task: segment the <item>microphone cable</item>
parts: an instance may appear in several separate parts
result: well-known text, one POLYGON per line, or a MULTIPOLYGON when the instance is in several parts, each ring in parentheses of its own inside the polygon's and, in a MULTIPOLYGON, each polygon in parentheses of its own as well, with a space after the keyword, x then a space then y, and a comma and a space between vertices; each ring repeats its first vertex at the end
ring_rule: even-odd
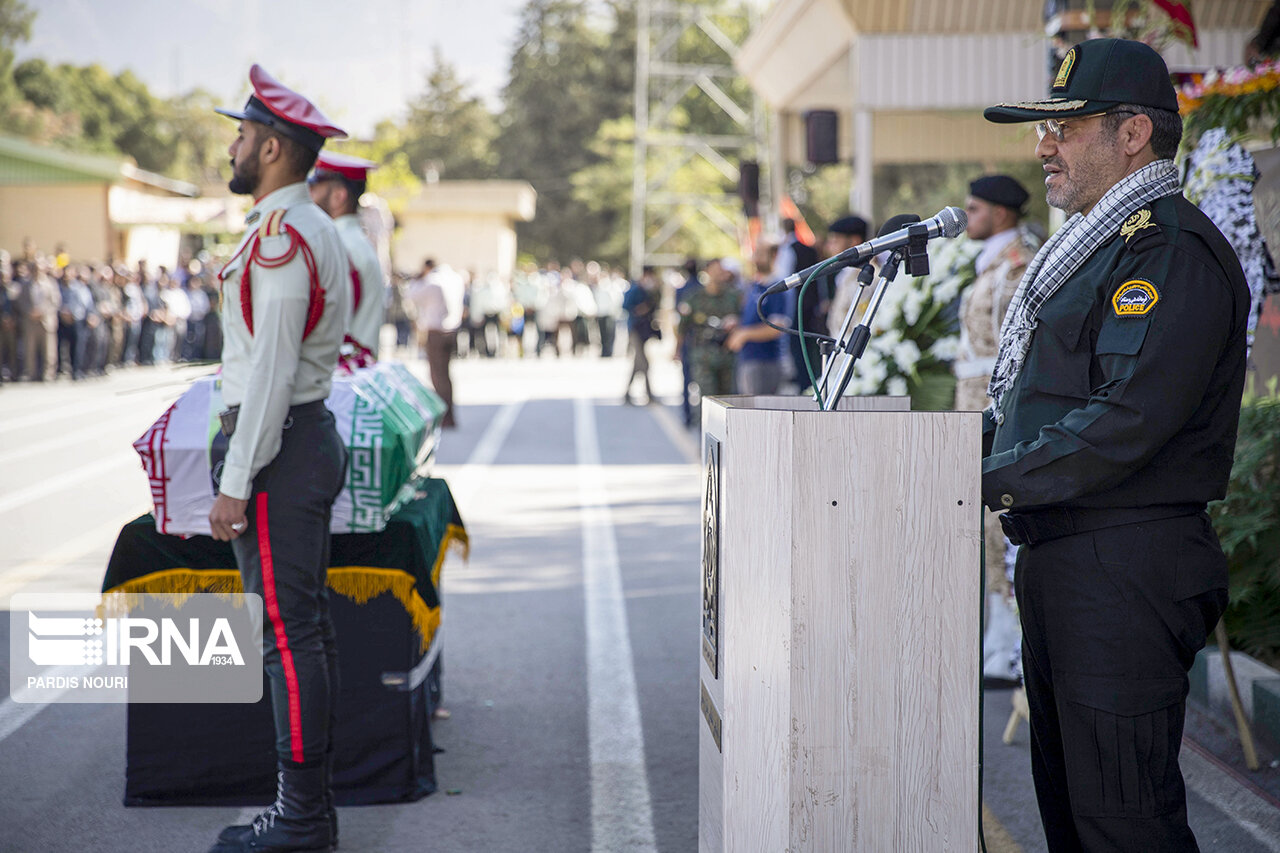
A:
POLYGON ((782 327, 771 322, 763 310, 762 304, 766 294, 762 291, 757 298, 756 305, 757 314, 766 325, 778 331, 801 338, 802 342, 801 350, 806 371, 810 384, 814 389, 819 408, 824 406, 816 374, 814 370, 808 348, 803 346, 803 339, 807 338, 831 344, 839 344, 836 339, 827 335, 814 332, 805 331, 803 325, 803 300, 810 287, 819 273, 836 262, 838 258, 833 256, 815 267, 798 291, 796 316, 797 320, 797 328, 782 327))

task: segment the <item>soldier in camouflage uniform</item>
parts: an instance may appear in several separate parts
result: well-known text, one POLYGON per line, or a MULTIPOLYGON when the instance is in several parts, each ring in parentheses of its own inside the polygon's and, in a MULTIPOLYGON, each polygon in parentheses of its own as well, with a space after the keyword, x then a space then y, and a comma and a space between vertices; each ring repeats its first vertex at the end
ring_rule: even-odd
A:
MULTIPOLYGON (((741 292, 730 285, 733 275, 721 261, 713 260, 706 265, 707 282, 701 287, 697 288, 678 306, 679 318, 677 333, 680 342, 689 342, 692 381, 698 385, 700 399, 710 396, 733 393, 735 354, 724 347, 726 335, 737 323, 741 308, 741 292)), ((700 423, 700 413, 695 413, 694 423, 700 423)))

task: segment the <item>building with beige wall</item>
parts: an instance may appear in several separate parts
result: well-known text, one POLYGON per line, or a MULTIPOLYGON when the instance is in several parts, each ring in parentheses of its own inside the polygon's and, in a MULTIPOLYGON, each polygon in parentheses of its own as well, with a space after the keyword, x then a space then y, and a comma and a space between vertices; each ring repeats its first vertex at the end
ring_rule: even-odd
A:
MULTIPOLYGON (((805 112, 819 109, 837 111, 840 162, 853 164, 852 210, 872 211, 872 177, 875 166, 924 163, 1019 161, 1034 159, 1034 144, 1025 125, 992 125, 981 118, 982 109, 995 103, 1036 99, 1049 91, 1051 33, 1072 32, 1090 25, 1083 10, 1067 11, 1046 22, 1043 3, 1026 0, 776 0, 741 50, 735 65, 774 111, 773 161, 783 166, 805 163, 805 112)), ((1193 51, 1178 43, 1163 51, 1172 71, 1239 64, 1244 44, 1268 8, 1270 0, 1216 0, 1194 4, 1200 47, 1193 51)), ((1066 9, 1083 5, 1076 0, 1067 0, 1066 9)))
POLYGON ((482 181, 439 181, 426 184, 418 195, 408 199, 398 214, 399 228, 393 245, 396 267, 403 272, 417 271, 425 259, 432 258, 459 271, 470 271, 480 278, 494 272, 509 281, 515 269, 517 250, 516 223, 533 220, 536 210, 536 192, 529 183, 521 181, 486 180, 482 181))
POLYGON ((0 135, 0 247, 16 254, 29 237, 41 252, 51 253, 60 244, 74 261, 94 262, 109 259, 130 264, 144 258, 155 265, 175 266, 182 234, 233 231, 243 227, 236 215, 245 205, 237 198, 197 198, 196 186, 147 172, 119 158, 79 154, 0 135))

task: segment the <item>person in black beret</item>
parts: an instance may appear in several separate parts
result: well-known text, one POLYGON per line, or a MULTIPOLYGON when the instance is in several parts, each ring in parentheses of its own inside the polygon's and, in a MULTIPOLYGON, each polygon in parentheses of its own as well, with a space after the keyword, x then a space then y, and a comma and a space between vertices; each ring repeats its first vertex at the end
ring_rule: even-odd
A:
MULTIPOLYGON (((833 336, 837 336, 844 318, 859 292, 857 281, 858 269, 845 267, 825 277, 824 285, 831 294, 827 315, 827 331, 833 336)), ((849 215, 837 219, 829 225, 824 243, 824 257, 829 258, 866 241, 872 234, 870 224, 860 216, 849 215)), ((815 287, 821 282, 815 280, 815 287)))
POLYGON ((1069 49, 1044 100, 994 105, 983 113, 990 122, 1034 122, 1048 203, 1069 215, 1028 266, 1003 323, 984 428, 983 497, 1019 550, 1014 579, 1023 632, 1023 668, 1030 714, 1032 772, 1049 851, 1196 851, 1197 842, 1187 822, 1186 791, 1178 763, 1190 667, 1227 603, 1227 563, 1205 510, 1207 503, 1224 497, 1231 469, 1245 373, 1249 291, 1234 251, 1210 220, 1182 196, 1174 157, 1183 129, 1164 59, 1145 43, 1096 38, 1069 49))

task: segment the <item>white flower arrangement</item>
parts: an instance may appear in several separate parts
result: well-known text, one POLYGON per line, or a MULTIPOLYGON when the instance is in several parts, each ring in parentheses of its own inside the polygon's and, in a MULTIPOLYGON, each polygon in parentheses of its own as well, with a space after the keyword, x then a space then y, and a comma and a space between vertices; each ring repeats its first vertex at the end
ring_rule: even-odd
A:
MULTIPOLYGON (((931 274, 925 277, 909 279, 900 274, 897 280, 890 284, 872 324, 872 335, 863 356, 856 362, 847 393, 858 395, 888 394, 920 396, 927 385, 931 390, 950 378, 950 364, 958 352, 959 335, 949 324, 952 320, 945 311, 976 278, 974 264, 982 243, 961 237, 956 239, 932 241, 929 247, 931 274)), ((945 401, 916 399, 917 404, 925 404, 946 405, 945 401)))

